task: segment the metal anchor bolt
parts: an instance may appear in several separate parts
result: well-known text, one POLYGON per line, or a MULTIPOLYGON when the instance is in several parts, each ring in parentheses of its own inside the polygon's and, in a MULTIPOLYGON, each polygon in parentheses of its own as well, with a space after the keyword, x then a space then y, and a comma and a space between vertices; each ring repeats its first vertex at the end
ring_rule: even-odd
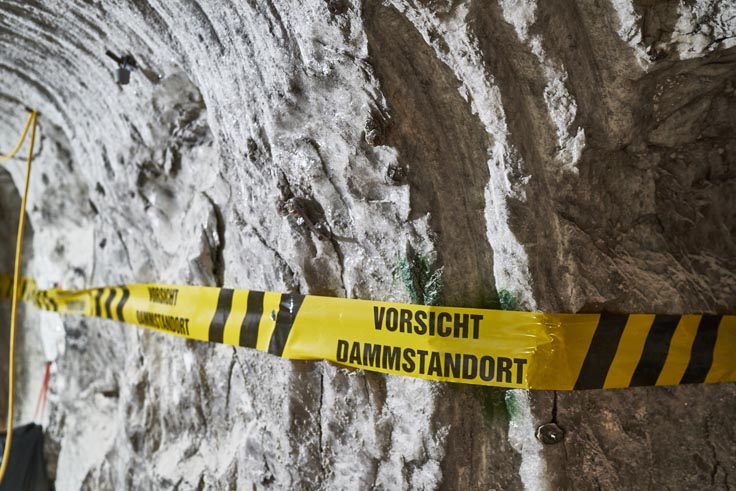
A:
POLYGON ((554 422, 550 422, 542 425, 537 428, 535 436, 538 440, 547 445, 560 443, 564 438, 566 432, 554 422))

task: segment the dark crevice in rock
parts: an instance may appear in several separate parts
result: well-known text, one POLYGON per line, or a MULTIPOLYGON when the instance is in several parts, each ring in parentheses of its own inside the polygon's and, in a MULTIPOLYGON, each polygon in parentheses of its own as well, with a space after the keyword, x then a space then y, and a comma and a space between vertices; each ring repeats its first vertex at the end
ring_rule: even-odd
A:
POLYGON ((230 403, 231 392, 232 384, 232 379, 237 359, 235 349, 233 346, 233 352, 228 370, 227 379, 227 384, 225 392, 226 396, 225 402, 225 406, 226 410, 229 409, 230 403))
POLYGON ((125 260, 128 267, 128 271, 134 271, 133 266, 130 259, 130 252, 124 239, 120 231, 116 231, 119 240, 119 244, 121 247, 124 254, 125 260))
POLYGON ((216 225, 217 239, 214 247, 211 251, 213 270, 213 275, 216 282, 216 286, 221 287, 224 285, 225 270, 225 264, 223 252, 226 246, 225 221, 221 208, 215 203, 211 197, 205 194, 206 199, 208 200, 212 208, 216 221, 216 225))

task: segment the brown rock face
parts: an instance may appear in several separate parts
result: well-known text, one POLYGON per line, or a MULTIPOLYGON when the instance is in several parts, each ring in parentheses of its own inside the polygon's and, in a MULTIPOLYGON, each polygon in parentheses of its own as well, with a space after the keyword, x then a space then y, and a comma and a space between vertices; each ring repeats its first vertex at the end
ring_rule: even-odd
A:
MULTIPOLYGON (((395 271, 405 257, 422 257, 443 274, 442 303, 491 307, 516 303, 520 308, 569 312, 736 313, 736 3, 732 1, 387 0, 228 1, 7 1, 0 3, 0 152, 13 146, 29 105, 41 111, 36 167, 29 198, 29 273, 43 286, 83 287, 128 282, 187 283, 402 301, 411 298, 395 271), (107 50, 136 59, 129 85, 116 86, 107 50)), ((433 383, 348 370, 323 363, 294 363, 244 349, 198 344, 102 320, 54 317, 26 311, 19 419, 31 419, 44 358, 55 360, 46 433, 57 489, 607 489, 735 489, 736 385, 722 384, 565 393, 521 392, 433 383)), ((23 162, 19 158, 0 170, 0 261, 8 272, 23 162)))

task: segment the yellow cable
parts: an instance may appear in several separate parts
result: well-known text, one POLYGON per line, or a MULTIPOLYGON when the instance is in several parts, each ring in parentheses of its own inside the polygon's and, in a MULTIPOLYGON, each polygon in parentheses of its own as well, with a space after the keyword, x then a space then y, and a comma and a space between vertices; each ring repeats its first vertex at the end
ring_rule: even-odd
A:
POLYGON ((7 158, 11 158, 19 149, 28 130, 28 126, 32 123, 32 128, 27 163, 25 183, 22 198, 19 222, 14 269, 12 306, 10 332, 8 376, 8 402, 6 436, 6 440, 0 467, 0 485, 6 473, 11 448, 14 412, 15 341, 17 317, 18 298, 20 279, 21 259, 24 233, 26 201, 28 192, 32 163, 33 150, 35 138, 37 113, 33 110, 29 116, 20 142, 16 148, 7 158))
POLYGON ((16 146, 13 151, 7 155, 0 155, 0 161, 5 161, 9 160, 15 156, 21 148, 26 136, 29 127, 32 119, 35 119, 35 112, 32 112, 29 116, 27 120, 21 136, 16 146))

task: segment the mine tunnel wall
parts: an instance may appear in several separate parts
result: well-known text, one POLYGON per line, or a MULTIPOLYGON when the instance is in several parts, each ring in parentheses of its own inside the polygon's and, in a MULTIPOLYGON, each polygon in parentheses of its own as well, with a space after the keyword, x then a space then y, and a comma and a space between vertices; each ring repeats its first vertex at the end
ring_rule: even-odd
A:
MULTIPOLYGON (((396 274, 397 262, 415 250, 444 272, 443 304, 498 308, 502 297, 520 309, 573 312, 736 313, 736 95, 736 5, 731 1, 652 2, 638 1, 571 2, 344 0, 213 2, 130 1, 113 3, 33 1, 0 4, 0 150, 13 147, 28 106, 39 109, 40 133, 28 209, 30 227, 27 272, 43 286, 78 288, 134 282, 178 283, 410 302, 410 293, 396 274), (305 200, 339 239, 323 241, 296 219, 278 213, 291 198, 305 200), (128 86, 115 85, 106 49, 134 55, 138 66, 128 86)), ((44 359, 54 360, 46 433, 49 459, 58 489, 673 489, 729 489, 736 486, 734 384, 561 393, 512 391, 429 382, 346 369, 325 363, 290 362, 245 349, 191 342, 105 320, 50 316, 25 309, 24 331, 37 338, 19 363, 23 372, 40 376, 44 359), (567 431, 564 442, 546 447, 533 437, 537 426, 554 418, 567 431)), ((0 173, 3 231, 10 230, 17 194, 0 173)), ((29 419, 39 382, 30 375, 24 380, 21 419, 29 419)), ((22 178, 22 158, 6 166, 17 190, 22 178)), ((3 232, 2 260, 12 253, 8 233, 3 232)))

